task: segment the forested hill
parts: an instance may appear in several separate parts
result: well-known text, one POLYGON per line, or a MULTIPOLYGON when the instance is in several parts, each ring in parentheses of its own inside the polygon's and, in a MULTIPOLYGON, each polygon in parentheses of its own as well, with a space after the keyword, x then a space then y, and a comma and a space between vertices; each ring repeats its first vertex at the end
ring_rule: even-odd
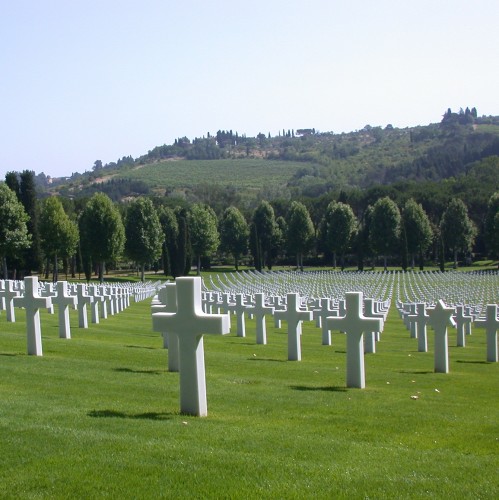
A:
MULTIPOLYGON (((229 130, 192 139, 185 137, 176 139, 173 144, 156 147, 139 158, 127 156, 108 164, 96 160, 91 172, 75 174, 68 180, 56 180, 48 188, 63 195, 84 196, 100 189, 116 200, 126 197, 146 194, 179 195, 196 198, 199 190, 222 190, 237 193, 243 189, 246 196, 272 197, 272 189, 284 197, 317 197, 333 191, 386 186, 408 181, 427 182, 439 182, 446 179, 456 179, 469 174, 478 163, 490 157, 499 157, 499 117, 486 116, 478 117, 475 107, 455 113, 448 109, 439 123, 402 129, 388 125, 384 127, 366 125, 362 130, 349 133, 320 132, 314 129, 284 130, 276 136, 261 132, 254 138, 229 130)), ((489 167, 493 184, 497 163, 489 167)))

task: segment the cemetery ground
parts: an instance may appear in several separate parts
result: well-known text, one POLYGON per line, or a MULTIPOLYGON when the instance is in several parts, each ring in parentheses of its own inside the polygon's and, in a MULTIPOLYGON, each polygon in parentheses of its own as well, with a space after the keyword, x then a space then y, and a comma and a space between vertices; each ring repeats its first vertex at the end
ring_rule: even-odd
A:
POLYGON ((393 305, 375 354, 365 354, 366 389, 348 389, 345 384, 346 336, 333 331, 331 346, 321 345, 321 331, 311 322, 303 323, 302 362, 287 361, 286 322, 277 330, 271 318, 267 318, 267 345, 256 345, 254 320, 246 320, 246 338, 236 337, 234 316, 230 336, 204 336, 208 405, 208 417, 202 418, 180 415, 178 373, 167 372, 167 352, 158 333, 153 333, 149 300, 133 304, 125 311, 87 329, 79 329, 76 311, 71 311, 72 340, 59 339, 57 317, 41 310, 44 357, 26 356, 26 325, 23 311, 17 312, 17 323, 7 323, 4 311, 0 316, 0 498, 472 498, 499 498, 499 364, 485 362, 486 345, 485 330, 474 326, 464 348, 456 347, 456 331, 449 328, 450 374, 434 373, 433 332, 429 330, 429 352, 418 352, 417 340, 411 338, 393 305))

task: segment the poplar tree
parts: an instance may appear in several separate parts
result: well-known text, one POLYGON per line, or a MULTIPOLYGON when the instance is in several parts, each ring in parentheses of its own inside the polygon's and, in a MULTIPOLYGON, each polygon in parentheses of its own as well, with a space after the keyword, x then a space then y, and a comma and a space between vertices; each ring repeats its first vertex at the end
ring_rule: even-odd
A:
POLYGON ((20 175, 19 193, 20 199, 29 218, 27 224, 28 232, 31 236, 31 244, 26 250, 23 255, 26 274, 30 274, 32 270, 37 271, 41 269, 42 260, 40 246, 38 222, 38 213, 37 196, 35 176, 35 171, 25 170, 20 175))
POLYGON ((476 227, 469 217, 467 208, 463 201, 457 198, 451 200, 442 216, 440 227, 445 248, 450 249, 453 254, 454 268, 457 268, 457 261, 458 251, 467 252, 471 250, 477 233, 476 227))
POLYGON ((178 244, 179 228, 178 222, 174 210, 168 207, 160 207, 158 210, 158 214, 164 236, 164 241, 162 247, 162 253, 163 271, 166 277, 170 275, 175 277, 174 271, 175 267, 173 261, 176 254, 176 249, 178 244))
POLYGON ((152 263, 158 259, 161 255, 164 235, 158 215, 151 200, 147 198, 138 198, 129 205, 127 210, 125 228, 126 241, 125 244, 125 251, 129 258, 138 264, 141 270, 141 280, 144 281, 145 265, 152 263))
POLYGON ((248 249, 249 227, 242 213, 235 207, 232 206, 226 209, 223 214, 220 223, 220 249, 224 252, 230 253, 234 258, 236 272, 238 269, 240 256, 247 254, 248 249))
POLYGON ((7 259, 15 257, 17 253, 23 249, 28 248, 31 242, 31 238, 28 232, 27 224, 28 218, 23 206, 18 200, 14 192, 4 183, 0 183, 0 259, 2 263, 3 275, 4 279, 8 279, 7 259))
POLYGON ((287 228, 286 237, 288 249, 291 253, 296 255, 296 260, 297 268, 303 271, 303 256, 313 248, 315 236, 315 230, 309 213, 305 205, 297 201, 293 201, 290 207, 287 218, 287 228))
POLYGON ((84 266, 86 269, 87 279, 90 279, 88 272, 90 268, 89 262, 93 262, 99 266, 99 279, 102 283, 105 269, 105 263, 115 260, 120 257, 124 249, 125 237, 125 231, 122 219, 119 211, 114 205, 111 199, 103 193, 95 193, 87 203, 80 215, 79 222, 81 250, 84 261, 84 266))
POLYGON ((387 256, 398 250, 399 246, 401 219, 400 211, 395 203, 387 196, 376 201, 369 218, 369 238, 371 246, 376 254, 383 255, 383 262, 384 270, 387 271, 387 256))
POLYGON ((499 192, 495 192, 490 198, 488 203, 487 212, 485 219, 485 240, 487 245, 487 249, 489 254, 489 258, 497 258, 499 255, 499 192))
POLYGON ((191 243, 192 251, 196 259, 197 275, 200 275, 201 265, 201 257, 206 257, 217 251, 220 241, 217 225, 218 225, 216 214, 209 206, 200 204, 193 204, 188 213, 188 221, 191 243))
POLYGON ((415 263, 415 254, 419 256, 421 271, 423 268, 424 258, 424 254, 432 242, 433 233, 429 219, 421 205, 411 198, 404 205, 402 213, 402 219, 405 230, 405 236, 407 243, 407 250, 411 257, 411 268, 414 269, 415 263))
POLYGON ((259 270, 266 265, 269 270, 272 268, 272 252, 275 242, 278 228, 277 227, 274 211, 271 205, 267 201, 263 200, 254 212, 252 221, 254 226, 253 234, 254 240, 252 243, 252 252, 255 259, 255 264, 258 262, 261 266, 259 270))
POLYGON ((337 259, 337 255, 340 255, 341 263, 341 269, 344 269, 345 254, 351 246, 357 231, 357 220, 350 206, 341 202, 331 202, 328 206, 323 221, 323 227, 325 243, 329 250, 333 251, 333 267, 336 268, 337 259))
POLYGON ((55 283, 58 279, 58 257, 68 258, 72 256, 77 249, 79 237, 78 228, 75 222, 72 221, 65 212, 61 202, 57 197, 48 197, 42 204, 40 215, 40 244, 43 251, 47 258, 53 258, 53 280, 55 283))

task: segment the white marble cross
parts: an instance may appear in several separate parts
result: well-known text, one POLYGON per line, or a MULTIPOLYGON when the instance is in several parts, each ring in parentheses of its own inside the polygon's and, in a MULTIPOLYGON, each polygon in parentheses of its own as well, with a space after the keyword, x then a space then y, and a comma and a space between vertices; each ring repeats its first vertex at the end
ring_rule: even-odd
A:
POLYGON ((456 323, 457 337, 457 347, 465 347, 465 341, 467 326, 469 324, 473 321, 473 317, 470 315, 465 313, 465 305, 456 305, 456 312, 454 316, 454 319, 456 323))
POLYGON ((93 300, 90 305, 91 309, 91 322, 94 324, 100 324, 100 319, 99 314, 100 304, 104 302, 104 297, 99 294, 99 287, 96 285, 90 285, 88 288, 88 292, 89 296, 93 298, 93 300))
POLYGON ((274 313, 274 308, 265 305, 264 297, 264 293, 256 293, 254 296, 254 305, 248 308, 248 312, 254 315, 256 324, 256 344, 267 344, 266 330, 265 315, 274 313))
MULTIPOLYGON (((364 353, 376 353, 376 343, 379 339, 380 332, 370 331, 366 331, 364 334, 364 353)), ((364 301, 364 316, 368 318, 379 318, 384 321, 385 316, 384 313, 376 311, 374 306, 375 302, 373 298, 365 298, 364 301)))
POLYGON ((14 299, 20 296, 20 292, 14 289, 14 282, 11 280, 5 280, 5 290, 2 290, 2 296, 5 301, 5 306, 7 321, 10 322, 15 322, 16 318, 15 319, 14 299))
MULTIPOLYGON (((160 312, 175 313, 177 310, 177 295, 175 283, 166 283, 164 287, 159 291, 158 296, 162 305, 153 307, 153 314, 156 312, 160 312)), ((163 347, 168 350, 168 370, 171 372, 179 372, 179 344, 178 335, 172 332, 162 332, 163 340, 163 347)))
POLYGON ((274 312, 274 317, 287 322, 288 342, 288 361, 301 361, 301 321, 312 321, 312 312, 308 311, 300 310, 300 297, 298 293, 287 293, 287 302, 285 310, 279 310, 274 312))
POLYGON ((100 285, 99 288, 99 294, 103 299, 101 303, 100 315, 103 319, 107 319, 108 315, 108 310, 107 306, 110 302, 111 300, 111 296, 107 293, 105 285, 100 285))
POLYGON ((492 362, 498 362, 497 330, 499 327, 499 321, 497 316, 498 310, 497 304, 488 304, 486 310, 486 318, 477 320, 475 322, 476 326, 485 327, 487 339, 487 361, 492 362))
POLYGON ((331 345, 331 333, 328 327, 326 318, 336 315, 336 311, 329 308, 329 304, 330 302, 329 298, 320 298, 320 307, 314 311, 314 317, 320 320, 320 323, 322 331, 322 345, 331 345))
POLYGON ((209 315, 204 313, 202 309, 201 286, 201 277, 182 277, 176 279, 177 311, 173 313, 161 312, 152 314, 154 331, 172 333, 178 336, 179 346, 180 408, 182 413, 200 416, 207 416, 206 384, 205 375, 203 334, 226 334, 230 332, 230 317, 226 314, 209 315))
POLYGON ((415 313, 413 317, 411 315, 412 321, 415 321, 418 343, 418 352, 428 352, 427 343, 427 325, 429 322, 429 317, 426 313, 426 303, 416 303, 415 313))
POLYGON ((344 317, 327 317, 328 328, 341 330, 346 332, 347 338, 347 387, 365 388, 365 382, 364 355, 363 342, 363 333, 373 331, 382 331, 383 325, 383 320, 379 318, 368 318, 364 317, 362 309, 363 299, 363 292, 349 292, 345 293, 346 313, 344 317))
POLYGON ((94 302, 93 298, 87 294, 86 285, 80 283, 77 286, 77 304, 78 310, 79 328, 88 328, 87 308, 87 304, 91 304, 94 302))
POLYGON ((40 315, 40 308, 47 309, 51 304, 51 297, 41 297, 38 292, 38 277, 33 277, 26 277, 24 281, 25 286, 24 295, 25 296, 14 298, 14 304, 19 307, 24 307, 26 311, 27 341, 27 351, 29 355, 43 356, 42 347, 40 315))
POLYGON ((58 281, 56 284, 56 289, 57 293, 55 297, 52 297, 52 304, 58 305, 59 331, 59 338, 71 339, 69 308, 70 304, 73 308, 76 304, 77 298, 69 294, 66 281, 58 281))
POLYGON ((428 309, 429 323, 435 332, 434 365, 435 372, 440 373, 449 373, 449 368, 448 342, 447 327, 449 325, 453 325, 454 323, 452 316, 455 311, 453 307, 447 307, 443 301, 439 299, 435 307, 436 308, 428 309))
POLYGON ((235 303, 230 307, 231 311, 235 312, 236 316, 237 324, 236 335, 239 337, 246 337, 245 328, 245 311, 247 310, 247 306, 245 303, 245 294, 238 293, 235 297, 235 303))

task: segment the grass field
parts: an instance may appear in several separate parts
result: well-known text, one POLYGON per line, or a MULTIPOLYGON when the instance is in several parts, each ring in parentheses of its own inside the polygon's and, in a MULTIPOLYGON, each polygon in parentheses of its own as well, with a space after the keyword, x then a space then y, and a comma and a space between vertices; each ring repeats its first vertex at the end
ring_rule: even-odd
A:
POLYGON ((433 334, 429 335, 429 353, 419 353, 393 306, 376 353, 366 355, 366 390, 345 388, 345 336, 335 331, 332 346, 322 346, 320 330, 306 322, 302 333, 302 362, 287 362, 286 324, 278 331, 267 321, 268 346, 255 345, 254 321, 247 321, 247 338, 204 336, 209 415, 204 419, 178 414, 178 374, 167 372, 167 353, 158 334, 151 332, 150 301, 143 301, 87 330, 77 329, 77 315, 72 311, 72 340, 59 340, 56 318, 42 311, 43 358, 27 356, 24 314, 19 310, 17 324, 7 323, 4 312, 0 317, 0 498, 232 498, 471 498, 494 499, 499 497, 499 363, 486 363, 485 331, 475 328, 464 349, 455 347, 455 333, 450 331, 450 374, 433 373, 433 334))
POLYGON ((255 159, 239 159, 237 160, 205 160, 201 161, 193 160, 162 161, 126 171, 117 175, 115 179, 124 178, 143 181, 152 188, 161 187, 176 188, 191 187, 206 184, 215 184, 223 186, 234 186, 241 190, 256 191, 270 185, 278 187, 286 184, 303 164, 299 162, 261 160, 255 159))

